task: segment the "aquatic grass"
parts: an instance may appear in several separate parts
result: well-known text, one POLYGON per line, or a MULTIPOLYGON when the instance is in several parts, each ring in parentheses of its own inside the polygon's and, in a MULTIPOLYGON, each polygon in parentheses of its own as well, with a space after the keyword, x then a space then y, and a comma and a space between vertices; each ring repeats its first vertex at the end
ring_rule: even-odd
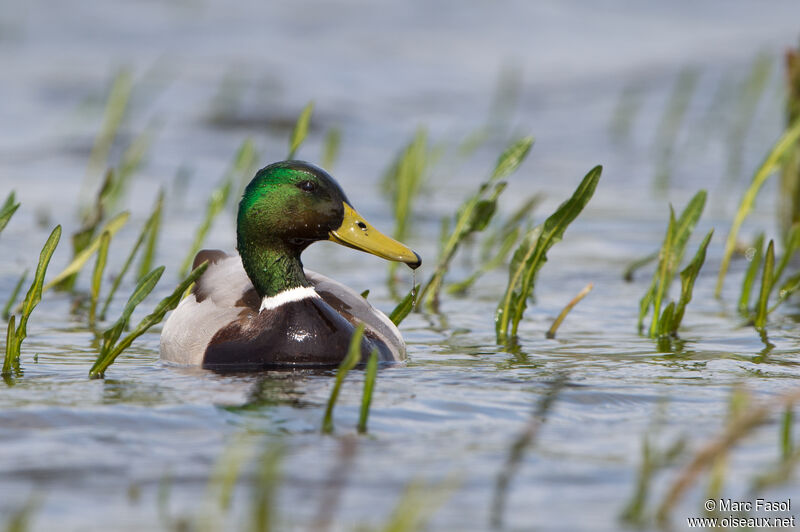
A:
POLYGON ((214 221, 228 204, 230 199, 237 200, 239 195, 233 195, 233 187, 236 186, 243 190, 249 177, 257 156, 253 141, 247 138, 238 149, 230 166, 226 171, 218 185, 213 190, 207 203, 205 217, 196 231, 192 244, 179 269, 179 276, 184 277, 189 271, 196 255, 201 249, 214 221))
POLYGON ((526 234, 513 256, 509 268, 509 279, 505 293, 499 303, 495 315, 495 327, 498 342, 506 344, 517 335, 518 327, 527 306, 527 301, 533 292, 537 273, 547 260, 547 252, 556 243, 561 240, 568 226, 576 219, 593 195, 602 173, 602 166, 598 165, 588 172, 570 198, 561 204, 545 221, 541 226, 537 226, 526 234))
POLYGON ((785 271, 791 260, 800 248, 800 223, 793 225, 785 234, 785 238, 783 244, 784 251, 778 264, 775 271, 775 278, 776 282, 781 279, 785 271))
POLYGON ((377 351, 373 350, 369 358, 365 371, 365 377, 359 419, 357 427, 357 431, 362 434, 367 432, 367 424, 377 375, 378 363, 378 355, 377 351))
POLYGON ((715 289, 715 297, 720 298, 722 293, 723 284, 736 243, 740 227, 752 209, 756 198, 763 184, 779 167, 781 161, 800 139, 800 118, 798 118, 781 136, 772 147, 762 163, 754 173, 751 183, 745 192, 741 200, 727 237, 715 289))
POLYGON ((200 251, 216 217, 221 213, 227 203, 234 183, 230 180, 225 180, 223 183, 213 190, 207 204, 205 216, 197 230, 189 251, 186 255, 179 269, 179 276, 185 276, 192 264, 196 255, 200 251))
POLYGON ((0 232, 2 232, 10 220, 13 215, 21 204, 15 200, 15 191, 11 191, 0 209, 0 232))
POLYGON ((590 293, 593 288, 593 283, 589 283, 564 307, 552 324, 545 337, 549 339, 554 339, 557 331, 569 312, 585 297, 590 293))
POLYGON ((159 192, 154 209, 148 218, 144 226, 142 235, 146 235, 146 242, 143 254, 139 265, 137 278, 142 279, 152 268, 155 256, 159 233, 160 233, 164 199, 164 191, 162 187, 159 192))
POLYGON ((419 285, 415 285, 393 310, 389 315, 389 318, 395 326, 399 326, 402 321, 406 318, 413 309, 416 300, 416 296, 419 289, 419 285))
POLYGON ((358 448, 358 438, 354 435, 348 434, 338 438, 338 447, 335 459, 328 474, 322 483, 321 492, 316 497, 319 503, 315 518, 306 529, 316 532, 325 532, 331 529, 335 515, 341 504, 341 500, 346 492, 348 476, 353 468, 353 464, 358 448))
POLYGON ((800 391, 793 390, 768 401, 746 407, 741 409, 730 417, 720 431, 696 452, 677 475, 667 490, 657 510, 656 516, 661 523, 666 523, 669 519, 671 512, 689 488, 696 482, 703 471, 713 465, 717 458, 727 453, 744 438, 752 433, 756 428, 769 422, 773 419, 775 413, 782 411, 800 400, 800 391))
POLYGON ((129 218, 130 214, 127 211, 119 214, 107 222, 102 228, 99 235, 94 238, 87 246, 82 249, 64 269, 42 288, 46 291, 80 272, 91 257, 98 249, 100 245, 102 234, 108 232, 112 237, 122 228, 129 218))
POLYGON ((774 241, 770 239, 767 249, 762 272, 761 287, 754 317, 754 325, 757 330, 763 331, 766 325, 768 301, 771 290, 773 286, 775 254, 774 247, 774 241))
POLYGON ((238 201, 241 197, 247 185, 253 177, 258 160, 258 153, 252 139, 246 138, 237 150, 232 163, 222 180, 228 179, 235 183, 238 182, 238 189, 236 194, 232 194, 230 198, 230 203, 235 212, 238 207, 238 201))
POLYGON ((151 313, 141 320, 137 326, 123 339, 119 340, 122 333, 127 327, 134 309, 148 296, 158 282, 164 270, 163 266, 155 269, 149 274, 140 280, 127 302, 119 319, 108 329, 103 334, 103 341, 99 355, 89 372, 89 378, 99 378, 103 377, 107 369, 125 349, 129 347, 138 337, 163 320, 167 312, 174 309, 179 303, 188 287, 198 279, 208 267, 208 263, 204 262, 192 271, 174 290, 171 294, 160 301, 151 313))
POLYGON ((106 231, 102 233, 99 246, 91 283, 90 302, 88 319, 90 328, 94 328, 96 323, 97 307, 103 274, 106 266, 108 251, 111 238, 110 232, 106 231))
POLYGON ((154 135, 152 128, 147 128, 131 142, 122 155, 109 188, 105 195, 106 208, 109 212, 113 212, 119 204, 127 192, 130 182, 131 177, 140 167, 146 155, 152 144, 154 135))
MULTIPOLYGON (((163 207, 163 188, 159 194, 153 211, 143 225, 142 229, 126 259, 120 271, 115 277, 100 313, 100 319, 104 320, 109 306, 121 283, 143 243, 147 240, 147 247, 140 263, 140 274, 144 265, 149 267, 154 257, 157 235, 160 229, 161 212, 163 207)), ((141 280, 150 270, 139 276, 141 280)))
POLYGON ((642 440, 641 462, 639 468, 633 495, 620 514, 621 520, 632 525, 639 526, 645 525, 647 520, 647 502, 649 498, 653 482, 657 474, 673 464, 684 453, 686 446, 685 438, 677 438, 672 445, 662 450, 651 444, 649 435, 645 434, 642 440))
POLYGON ((434 514, 450 497, 456 486, 456 480, 452 478, 447 478, 439 484, 426 484, 418 480, 412 480, 407 486, 388 519, 384 524, 376 529, 382 532, 416 532, 427 529, 427 524, 434 514))
POLYGON ((533 137, 525 137, 515 141, 501 154, 493 171, 488 180, 480 186, 479 190, 462 203, 455 216, 452 231, 448 230, 443 239, 444 244, 435 271, 420 293, 418 304, 423 303, 429 308, 436 309, 438 305, 438 299, 443 280, 452 259, 465 239, 473 233, 484 230, 495 213, 498 197, 506 187, 506 182, 501 180, 514 172, 526 158, 533 144, 533 137))
POLYGON ((517 244, 521 230, 515 227, 510 233, 506 234, 494 256, 487 260, 468 277, 461 281, 449 285, 446 290, 448 294, 464 294, 470 288, 485 274, 504 265, 515 244, 517 244))
MULTIPOLYGON (((800 142, 787 155, 783 161, 779 191, 779 218, 782 230, 786 232, 791 225, 800 221, 800 142)), ((800 46, 797 50, 788 49, 785 58, 786 102, 786 123, 790 124, 800 119, 800 46)))
POLYGON ((322 167, 330 172, 338 159, 341 146, 341 130, 337 127, 331 127, 325 135, 322 159, 322 167))
POLYGON ((628 264, 623 272, 622 278, 626 282, 633 282, 635 272, 655 261, 659 258, 659 252, 655 252, 645 256, 635 259, 628 264))
POLYGON ((533 212, 543 201, 546 197, 541 193, 536 193, 528 197, 528 198, 493 230, 486 236, 481 246, 480 256, 483 261, 491 261, 492 252, 504 246, 510 235, 520 232, 521 228, 531 217, 533 212))
POLYGON ((2 313, 2 317, 4 320, 8 320, 13 306, 15 303, 20 291, 22 286, 26 281, 29 270, 26 269, 20 277, 11 293, 2 313))
MULTIPOLYGON (((411 220, 413 220, 413 204, 420 192, 427 175, 431 156, 431 150, 428 139, 427 132, 424 128, 419 128, 408 145, 404 147, 382 178, 382 187, 390 194, 395 223, 393 237, 401 243, 407 239, 411 220)), ((396 289, 396 271, 398 266, 398 262, 389 262, 388 284, 393 294, 396 289)))
POLYGON ((644 320, 652 306, 653 312, 653 319, 648 333, 652 337, 657 336, 659 321, 661 317, 661 306, 681 262, 688 241, 704 209, 707 195, 705 190, 700 190, 689 202, 677 219, 671 205, 669 222, 663 243, 659 255, 659 261, 648 289, 641 300, 637 328, 642 332, 644 320))
POLYGON ((297 151, 304 141, 308 133, 310 124, 311 116, 313 112, 314 102, 310 101, 303 109, 299 115, 296 123, 290 137, 289 150, 287 157, 289 160, 294 159, 297 151))
POLYGON ((762 231, 757 237, 752 247, 753 251, 751 255, 748 248, 747 257, 750 262, 743 278, 741 293, 737 307, 740 313, 746 315, 749 311, 749 303, 756 276, 761 266, 764 252, 764 247, 765 235, 762 231))
POLYGON ((518 242, 520 235, 526 233, 522 223, 530 217, 531 213, 544 197, 537 193, 529 198, 501 224, 485 238, 481 246, 480 256, 482 263, 472 274, 463 280, 450 284, 446 290, 448 294, 463 295, 468 290, 484 275, 489 272, 505 265, 510 254, 514 247, 518 242))
POLYGON ((658 190, 664 190, 669 186, 670 166, 678 134, 685 118, 691 98, 695 90, 699 76, 697 69, 693 67, 684 67, 679 73, 658 127, 655 145, 658 153, 657 157, 655 183, 658 190))
POLYGON ((333 412, 340 390, 343 381, 349 371, 356 367, 361 359, 361 343, 364 331, 364 324, 362 323, 355 328, 351 337, 348 352, 338 367, 334 384, 325 411, 322 426, 322 432, 326 434, 332 433, 334 428, 333 417, 333 412))
POLYGON ((133 87, 132 75, 126 68, 115 75, 108 97, 104 113, 103 123, 90 153, 86 176, 82 188, 84 192, 90 179, 107 167, 107 163, 112 146, 127 111, 133 87))
POLYGON ((253 532, 268 532, 276 529, 275 524, 277 512, 277 492, 281 478, 280 466, 286 453, 283 445, 271 445, 266 448, 257 463, 256 477, 251 494, 251 518, 248 529, 253 532))
POLYGON ((780 442, 781 457, 783 460, 787 460, 792 456, 794 443, 793 444, 792 432, 794 419, 793 410, 793 405, 787 405, 784 411, 784 414, 781 421, 780 442))
POLYGON ((27 336, 27 323, 32 312, 41 300, 45 275, 51 259, 60 239, 62 231, 61 226, 57 225, 53 230, 42 248, 33 281, 22 303, 18 323, 15 330, 16 316, 12 316, 8 325, 5 357, 2 371, 2 375, 7 376, 11 375, 12 370, 19 370, 19 361, 22 343, 27 336))
POLYGON ((567 374, 559 373, 548 385, 547 389, 537 402, 526 424, 524 429, 514 441, 511 446, 503 466, 496 478, 490 510, 490 526, 497 531, 503 528, 503 518, 510 484, 514 474, 519 469, 526 450, 534 444, 541 428, 544 424, 551 409, 567 381, 567 374))
POLYGON ((41 498, 36 492, 30 496, 23 506, 13 511, 9 514, 5 524, 4 532, 28 532, 31 528, 31 522, 35 512, 37 511, 41 504, 41 498))
POLYGON ((609 128, 610 137, 618 144, 629 141, 634 122, 641 109, 645 91, 644 84, 638 80, 631 83, 626 84, 622 89, 618 100, 613 112, 609 128))
MULTIPOLYGON (((92 206, 81 209, 81 225, 77 231, 73 233, 71 239, 73 259, 77 258, 92 242, 92 238, 96 238, 98 228, 105 218, 110 191, 112 190, 116 171, 112 168, 108 168, 95 196, 95 200, 92 206)), ((63 291, 73 291, 77 277, 76 272, 59 281, 56 288, 63 291)))
POLYGON ((686 267, 680 272, 681 288, 680 296, 673 312, 671 312, 666 316, 662 315, 659 325, 662 329, 662 336, 665 334, 672 336, 676 336, 685 313, 685 309, 691 301, 693 293, 694 284, 705 261, 708 246, 715 230, 711 229, 706 235, 700 245, 694 257, 686 267))

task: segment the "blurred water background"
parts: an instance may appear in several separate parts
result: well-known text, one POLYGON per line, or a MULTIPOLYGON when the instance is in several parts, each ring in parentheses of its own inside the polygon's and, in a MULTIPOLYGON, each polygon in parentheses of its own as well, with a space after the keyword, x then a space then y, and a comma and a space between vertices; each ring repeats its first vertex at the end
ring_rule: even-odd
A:
MULTIPOLYGON (((550 254, 520 331, 520 350, 510 354, 495 343, 493 314, 508 278, 505 268, 487 274, 465 297, 444 297, 440 314, 413 313, 402 325, 411 360, 379 373, 368 436, 353 439, 363 376, 358 370, 346 381, 336 413, 336 436, 321 436, 319 430, 332 373, 229 375, 163 366, 158 361, 158 327, 144 336, 99 381, 85 378, 97 352, 83 316, 72 312, 70 295, 50 291, 32 316, 22 361, 24 374, 0 393, 0 525, 33 500, 31 530, 140 530, 246 526, 258 457, 264 448, 284 448, 275 504, 277 530, 348 530, 385 523, 410 484, 419 483, 415 508, 438 500, 430 530, 489 530, 495 483, 512 446, 555 377, 566 374, 567 382, 513 474, 503 516, 505 530, 617 530, 631 525, 620 518, 635 491, 644 437, 661 450, 684 437, 691 452, 723 427, 734 388, 743 387, 760 400, 794 389, 800 362, 796 304, 770 317, 770 349, 735 310, 744 260, 735 261, 721 302, 712 295, 724 237, 749 177, 784 127, 783 52, 800 37, 800 5, 795 1, 756 2, 420 1, 217 2, 201 0, 85 3, 2 0, 0 10, 0 194, 14 189, 22 206, 0 237, 0 301, 4 302, 56 223, 64 224, 65 236, 52 262, 55 273, 71 260, 66 237, 80 227, 79 208, 91 200, 102 173, 87 167, 111 84, 121 71, 133 77, 130 104, 108 158, 113 162, 145 130, 151 143, 122 203, 133 217, 112 243, 108 271, 117 272, 162 186, 168 198, 156 263, 168 266, 164 280, 136 318, 171 291, 210 193, 246 137, 254 140, 260 166, 286 157, 288 136, 302 107, 315 101, 311 132, 298 157, 319 163, 326 131, 341 129, 341 153, 332 171, 357 208, 376 226, 389 232, 394 218, 378 182, 395 155, 421 125, 444 152, 416 206, 409 244, 423 255, 423 278, 435 262, 440 223, 486 176, 510 137, 532 133, 537 142, 501 200, 500 213, 509 213, 535 192, 545 195, 535 220, 539 222, 567 197, 591 166, 604 164, 604 174, 593 201, 550 254), (717 232, 686 317, 680 349, 665 353, 635 329, 639 299, 647 288, 651 269, 625 283, 621 273, 629 262, 659 249, 672 201, 679 208, 701 187, 709 191, 709 204, 689 248, 712 226, 717 232), (229 515, 214 514, 209 478, 237 453, 246 454, 229 515), (568 317, 554 341, 543 335, 562 306, 589 281, 596 288, 568 317), (459 157, 457 148, 488 123, 492 132, 470 157, 459 157), (758 67, 764 87, 752 89, 758 67)), ((386 264, 375 258, 323 242, 304 254, 305 265, 363 291, 387 313, 395 305, 386 286, 386 264)), ((774 421, 749 436, 730 457, 721 493, 746 499, 757 475, 779 461, 779 428, 774 421)), ((776 187, 769 182, 741 236, 749 242, 760 229, 777 236, 776 187)), ((672 517, 680 530, 686 516, 701 515, 709 480, 704 479, 689 491, 672 517)), ((215 223, 205 246, 233 251, 235 242, 234 218, 226 211, 215 223)), ((680 469, 680 460, 654 477, 649 500, 657 504, 680 469)), ((476 268, 476 253, 468 252, 454 262, 447 279, 460 280, 476 268)), ((792 479, 760 495, 783 500, 798 492, 792 479)), ((126 281, 109 314, 117 317, 134 282, 126 281)), ((410 288, 413 275, 403 270, 400 281, 410 288)), ((83 273, 77 288, 87 290, 89 274, 83 273)))

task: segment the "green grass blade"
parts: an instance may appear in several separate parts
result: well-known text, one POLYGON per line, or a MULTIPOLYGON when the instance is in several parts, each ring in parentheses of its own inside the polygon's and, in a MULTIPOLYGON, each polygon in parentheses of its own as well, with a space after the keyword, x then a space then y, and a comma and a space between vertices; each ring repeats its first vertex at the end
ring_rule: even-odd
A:
POLYGON ((788 460, 792 455, 794 450, 793 445, 792 431, 793 425, 793 408, 791 404, 786 407, 786 408, 782 417, 781 426, 781 456, 784 461, 788 460))
POLYGON ((772 312, 781 304, 800 289, 800 272, 798 272, 788 278, 780 287, 778 295, 778 299, 774 305, 768 311, 772 312))
POLYGON ((15 303, 20 291, 22 286, 27 278, 29 271, 26 269, 20 277, 11 294, 3 310, 2 317, 4 320, 8 320, 11 312, 11 309, 15 303))
POLYGON ((745 275, 743 279, 742 288, 738 304, 738 309, 740 313, 747 314, 748 312, 752 290, 756 276, 761 266, 764 253, 764 248, 765 234, 762 232, 757 238, 753 246, 755 250, 749 264, 745 275))
POLYGON ((730 179, 737 179, 741 173, 742 155, 744 151, 747 135, 757 111, 761 96, 769 81, 774 62, 772 54, 760 52, 754 60, 746 77, 739 85, 738 90, 739 94, 734 106, 728 113, 732 119, 727 138, 728 154, 726 173, 730 179))
POLYGON ((535 230, 524 238, 522 243, 515 253, 509 271, 509 280, 506 291, 497 308, 495 319, 497 338, 500 343, 509 340, 509 326, 511 326, 510 336, 515 336, 529 297, 533 291, 536 274, 546 261, 546 253, 556 243, 561 240, 566 229, 577 217, 592 197, 602 172, 602 167, 598 165, 588 172, 570 198, 559 206, 555 212, 547 218, 534 239, 535 230))
MULTIPOLYGON (((157 203, 156 209, 144 224, 136 241, 125 261, 122 268, 113 281, 111 288, 100 313, 100 319, 104 320, 106 316, 108 308, 122 281, 132 264, 135 257, 146 238, 152 234, 152 229, 157 211, 160 218, 160 205, 157 203)), ((140 281, 144 276, 139 277, 140 281)))
POLYGON ((572 309, 578 303, 593 289, 593 283, 590 283, 585 287, 564 307, 551 326, 545 336, 549 339, 554 339, 556 335, 557 330, 568 314, 572 309))
POLYGON ((637 329, 641 335, 644 328, 644 319, 648 314, 656 292, 658 277, 654 274, 648 289, 640 301, 639 308, 639 312, 637 325, 637 329))
POLYGON ((231 204, 234 208, 238 208, 238 200, 241 196, 246 186, 252 178, 253 174, 258 158, 258 154, 252 139, 247 138, 238 149, 231 167, 227 172, 223 180, 229 180, 234 183, 238 183, 238 190, 236 194, 231 194, 231 204))
POLYGON ((92 278, 89 313, 89 327, 94 328, 96 321, 96 315, 97 307, 102 281, 103 274, 106 266, 109 245, 111 237, 109 231, 104 231, 101 237, 92 278))
POLYGON ((327 169, 329 172, 333 167, 338 159, 341 143, 341 129, 334 127, 329 129, 325 137, 322 161, 323 168, 327 169))
POLYGON ((152 143, 154 135, 153 127, 148 128, 135 138, 125 150, 117 167, 116 176, 111 185, 104 198, 108 212, 114 212, 128 190, 131 178, 140 167, 152 143))
POLYGON ((140 280, 134 290, 131 294, 118 320, 108 329, 103 334, 104 341, 101 350, 101 355, 105 352, 112 348, 128 325, 131 317, 135 309, 152 291, 160 279, 164 271, 164 266, 160 266, 152 271, 146 276, 140 280))
POLYGON ((359 324, 355 329, 352 335, 347 355, 340 364, 338 368, 334 384, 329 398, 324 416, 322 427, 322 432, 328 434, 332 433, 334 428, 333 419, 333 412, 340 390, 342 383, 348 372, 354 368, 361 361, 361 346, 364 329, 364 324, 359 324))
POLYGON ((147 235, 147 239, 143 256, 139 265, 137 278, 141 278, 151 271, 155 256, 159 233, 161 228, 162 215, 164 198, 164 192, 163 187, 159 192, 154 209, 145 224, 145 231, 147 235))
POLYGON ((0 207, 0 231, 1 233, 10 220, 13 215, 19 207, 20 203, 15 203, 15 194, 13 190, 8 196, 2 207, 0 207))
POLYGON ((13 347, 15 351, 11 354, 16 358, 19 358, 21 345, 27 334, 27 323, 32 312, 41 300, 43 289, 44 279, 49 263, 61 237, 62 230, 60 225, 57 225, 51 233, 41 251, 39 260, 33 281, 22 303, 20 317, 14 337, 13 347))
POLYGON ((492 253, 499 243, 504 243, 512 232, 519 234, 524 221, 530 217, 532 213, 541 203, 545 199, 543 194, 538 193, 531 196, 527 199, 494 231, 484 239, 481 250, 481 257, 483 261, 488 261, 492 253))
POLYGON ((373 349, 367 364, 365 372, 365 378, 359 419, 357 428, 358 432, 363 434, 367 432, 367 423, 372 400, 375 383, 377 375, 378 361, 378 354, 377 350, 373 349))
POLYGON ((93 239, 91 243, 75 256, 70 264, 54 278, 43 287, 43 291, 47 291, 50 288, 71 276, 78 273, 88 261, 92 255, 99 247, 102 234, 108 232, 113 237, 116 233, 127 221, 129 217, 129 212, 123 212, 108 221, 102 229, 97 237, 93 239))
POLYGON ((512 144, 506 151, 502 153, 489 180, 490 183, 506 178, 516 171, 528 155, 532 147, 534 141, 533 137, 528 136, 521 139, 512 144))
POLYGON ((632 282, 635 272, 639 269, 655 261, 659 258, 659 252, 655 252, 648 255, 631 261, 625 269, 623 273, 623 280, 627 282, 632 282))
MULTIPOLYGON (((137 338, 146 332, 153 326, 161 322, 169 311, 174 309, 180 302, 184 293, 207 269, 209 263, 205 262, 192 271, 175 289, 170 295, 160 301, 152 312, 143 319, 127 336, 111 347, 102 351, 89 373, 90 378, 98 378, 103 376, 106 370, 124 350, 128 348, 137 338)), ((140 284, 141 286, 151 276, 147 276, 140 284)), ((156 271, 163 271, 163 267, 159 267, 156 271)))
MULTIPOLYGON (((393 237, 401 243, 407 239, 410 223, 414 219, 413 212, 413 205, 420 192, 426 177, 431 157, 431 150, 428 140, 427 131, 423 128, 419 128, 411 142, 405 147, 384 175, 382 182, 382 187, 391 194, 391 200, 395 222, 393 237)), ((389 262, 389 286, 394 291, 395 273, 398 266, 398 262, 389 262)))
POLYGON ((416 300, 416 296, 419 289, 419 285, 415 285, 397 306, 393 310, 388 317, 397 327, 406 318, 413 308, 416 300))
POLYGON ((713 229, 711 229, 704 238, 691 262, 680 272, 681 286, 681 294, 670 322, 665 324, 668 328, 667 332, 672 335, 676 335, 682 321, 687 306, 692 298, 694 284, 705 261, 708 246, 713 236, 713 229))
POLYGON ((310 101, 301 112, 298 118, 290 138, 290 147, 287 159, 294 159, 297 151, 307 136, 314 105, 314 101, 310 101))
POLYGON ((2 369, 2 376, 10 376, 13 370, 18 368, 19 361, 18 350, 15 346, 15 330, 16 316, 12 315, 9 320, 7 326, 6 347, 4 361, 2 369))
POLYGON ((215 189, 212 193, 207 205, 205 218, 199 227, 195 235, 194 241, 179 270, 181 277, 185 276, 189 270, 197 253, 199 252, 208 233, 215 219, 223 209, 227 202, 233 184, 231 180, 226 179, 223 184, 215 189))
POLYGON ((466 200, 461 206, 458 211, 453 229, 444 240, 442 251, 434 273, 419 295, 419 300, 425 302, 426 306, 434 309, 437 305, 439 292, 446 272, 453 257, 464 239, 475 231, 482 230, 489 222, 494 213, 497 197, 503 190, 504 185, 497 184, 498 180, 506 177, 516 170, 530 151, 533 143, 533 137, 525 137, 516 141, 500 156, 494 169, 488 181, 481 186, 478 192, 466 200), (487 200, 487 192, 490 196, 487 200))
POLYGON ((704 210, 707 194, 706 190, 700 190, 695 194, 679 217, 676 225, 675 246, 672 255, 672 261, 671 268, 673 272, 679 268, 686 246, 691 235, 704 210))
POLYGON ((489 258, 486 262, 471 275, 467 278, 459 282, 449 285, 447 289, 447 293, 452 294, 463 294, 484 274, 501 266, 505 263, 508 257, 518 240, 521 228, 517 227, 505 236, 498 249, 494 257, 489 258))
POLYGON ((124 70, 115 76, 106 104, 103 124, 90 153, 86 179, 82 188, 85 190, 89 180, 104 170, 107 166, 108 157, 115 138, 125 116, 133 86, 132 76, 129 70, 124 70))
POLYGON ((670 218, 661 254, 658 268, 656 272, 657 278, 655 290, 653 294, 653 319, 649 331, 649 337, 656 337, 657 333, 661 310, 661 304, 670 284, 672 280, 672 273, 670 269, 672 251, 675 245, 676 231, 676 221, 673 208, 670 205, 670 218))
POLYGON ((672 282, 681 263, 689 239, 705 207, 707 195, 706 190, 700 190, 692 198, 676 220, 672 206, 670 206, 670 219, 665 237, 659 255, 659 261, 658 266, 653 275, 650 287, 640 302, 638 329, 642 331, 644 319, 652 305, 653 311, 653 318, 649 330, 649 337, 656 337, 658 334, 662 303, 667 296, 672 282))
POLYGON ((658 329, 656 332, 655 337, 662 338, 669 336, 670 332, 670 327, 673 321, 676 306, 674 301, 670 301, 668 305, 665 308, 658 322, 658 329))
POLYGON ((775 260, 774 253, 774 241, 770 239, 765 257, 761 287, 754 322, 756 329, 760 330, 764 330, 766 325, 768 299, 773 285, 774 265, 775 260))
POLYGON ((787 233, 784 243, 784 252, 777 266, 774 277, 774 283, 778 283, 782 277, 785 270, 792 258, 800 247, 800 223, 794 223, 787 233))
POLYGON ((800 138, 800 117, 782 134, 773 146, 762 163, 756 171, 748 188, 745 192, 740 203, 727 237, 715 289, 715 297, 721 297, 723 284, 736 243, 740 227, 752 209, 761 187, 774 171, 778 169, 782 159, 789 150, 794 148, 800 138))
POLYGON ((269 445, 257 462, 256 476, 251 495, 251 516, 248 530, 254 532, 271 532, 278 529, 275 524, 278 511, 278 490, 281 478, 281 463, 285 454, 284 445, 269 445))

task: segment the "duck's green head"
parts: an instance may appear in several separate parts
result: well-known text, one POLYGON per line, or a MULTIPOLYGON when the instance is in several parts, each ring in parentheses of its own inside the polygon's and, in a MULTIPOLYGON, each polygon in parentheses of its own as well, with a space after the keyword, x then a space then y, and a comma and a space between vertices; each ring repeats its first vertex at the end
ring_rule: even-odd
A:
MULTIPOLYGON (((272 164, 260 170, 246 188, 239 206, 237 225, 238 246, 245 268, 262 296, 271 295, 277 289, 260 287, 259 284, 275 285, 253 277, 277 277, 284 275, 293 276, 291 272, 273 272, 271 264, 295 258, 302 274, 299 255, 309 244, 321 240, 328 240, 373 254, 388 260, 403 262, 414 268, 422 264, 419 256, 409 248, 374 229, 351 205, 344 192, 329 174, 317 166, 301 161, 285 161, 272 164)), ((292 288, 291 284, 306 285, 304 276, 301 280, 289 279, 289 286, 277 288, 292 288)))

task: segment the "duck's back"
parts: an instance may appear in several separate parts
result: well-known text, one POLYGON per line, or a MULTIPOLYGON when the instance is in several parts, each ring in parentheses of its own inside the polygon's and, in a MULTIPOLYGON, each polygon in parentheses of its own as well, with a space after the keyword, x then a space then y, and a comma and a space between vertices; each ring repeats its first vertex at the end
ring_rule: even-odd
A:
POLYGON ((208 259, 210 264, 204 275, 196 283, 191 294, 184 299, 166 321, 161 338, 161 359, 180 364, 202 365, 206 367, 254 369, 281 366, 318 366, 339 364, 346 353, 355 325, 365 323, 365 333, 362 345, 362 357, 366 358, 374 347, 384 361, 405 359, 405 345, 398 330, 385 315, 370 305, 363 297, 344 285, 319 274, 306 270, 306 275, 313 288, 272 308, 262 308, 262 302, 245 272, 238 255, 228 256, 224 252, 203 250, 195 260, 196 265, 208 259))

